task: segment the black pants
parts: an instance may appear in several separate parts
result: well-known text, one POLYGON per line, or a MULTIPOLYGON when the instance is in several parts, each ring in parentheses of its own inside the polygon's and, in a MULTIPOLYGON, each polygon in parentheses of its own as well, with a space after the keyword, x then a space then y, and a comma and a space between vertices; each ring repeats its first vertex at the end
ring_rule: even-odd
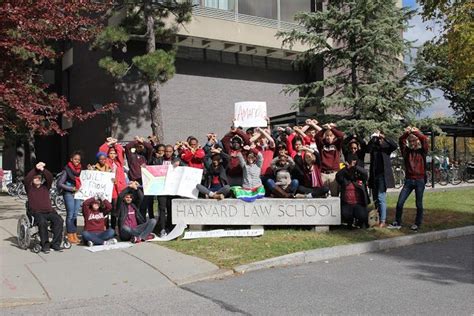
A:
POLYGON ((341 213, 342 221, 351 225, 353 225, 352 224, 355 218, 357 226, 358 225, 367 224, 368 222, 368 212, 367 207, 356 204, 355 205, 343 203, 341 203, 341 213))
POLYGON ((146 219, 146 215, 148 211, 148 216, 150 219, 154 218, 154 212, 153 205, 155 196, 144 196, 142 203, 140 207, 140 211, 145 219, 146 219))
POLYGON ((163 230, 164 229, 171 229, 172 225, 172 202, 173 196, 158 196, 158 211, 159 221, 158 225, 159 227, 159 231, 163 230))
POLYGON ((40 239, 40 243, 43 248, 49 241, 48 230, 49 223, 51 222, 51 228, 53 235, 52 243, 51 243, 53 247, 59 247, 61 244, 63 233, 63 228, 64 222, 60 215, 55 212, 51 212, 47 213, 34 213, 32 214, 34 221, 38 227, 40 239))
POLYGON ((316 198, 325 197, 325 195, 329 192, 329 188, 325 187, 313 188, 306 187, 301 185, 299 187, 298 185, 297 193, 308 194, 312 193, 311 194, 313 198, 316 198))

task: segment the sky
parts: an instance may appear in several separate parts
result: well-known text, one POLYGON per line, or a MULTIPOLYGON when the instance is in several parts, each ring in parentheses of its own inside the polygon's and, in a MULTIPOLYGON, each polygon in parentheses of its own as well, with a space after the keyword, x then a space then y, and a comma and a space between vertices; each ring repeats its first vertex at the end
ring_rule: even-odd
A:
MULTIPOLYGON (((421 46, 425 42, 433 38, 437 34, 434 23, 430 22, 423 22, 421 16, 417 14, 410 21, 411 28, 404 33, 404 38, 411 41, 415 41, 414 46, 421 46), (427 25, 435 29, 432 31, 426 29, 427 25)), ((443 98, 443 93, 439 90, 432 90, 431 92, 434 99, 432 105, 426 108, 420 115, 420 117, 431 117, 440 115, 451 116, 453 112, 449 106, 449 102, 443 98)), ((415 0, 403 0, 403 5, 409 7, 416 9, 418 5, 415 0)), ((416 55, 416 49, 412 54, 416 55)))

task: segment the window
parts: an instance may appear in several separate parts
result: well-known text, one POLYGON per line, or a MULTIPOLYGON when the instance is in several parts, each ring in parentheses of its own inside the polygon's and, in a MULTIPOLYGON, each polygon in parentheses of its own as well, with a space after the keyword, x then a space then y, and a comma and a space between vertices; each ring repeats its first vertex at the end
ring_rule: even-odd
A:
POLYGON ((239 13, 254 16, 267 18, 272 19, 278 19, 277 12, 278 0, 257 0, 259 1, 251 0, 238 0, 238 9, 239 13))
POLYGON ((204 2, 204 6, 206 7, 225 10, 231 11, 234 11, 235 4, 235 0, 205 0, 204 2))
POLYGON ((290 22, 294 22, 294 15, 299 12, 304 11, 305 11, 309 12, 311 8, 311 1, 309 0, 280 0, 280 8, 281 20, 283 21, 290 22))

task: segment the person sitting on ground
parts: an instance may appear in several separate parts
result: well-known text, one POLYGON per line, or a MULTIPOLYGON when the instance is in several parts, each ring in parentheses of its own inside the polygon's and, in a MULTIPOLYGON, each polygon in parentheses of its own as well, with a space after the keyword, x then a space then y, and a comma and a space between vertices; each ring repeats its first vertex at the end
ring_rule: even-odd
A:
POLYGON ((367 144, 364 139, 360 136, 356 134, 352 135, 348 135, 344 140, 342 148, 344 157, 346 157, 345 158, 347 162, 347 158, 350 154, 354 154, 357 155, 358 159, 358 166, 363 167, 365 166, 365 157, 367 150, 367 144))
POLYGON ((295 155, 295 166, 293 173, 294 178, 300 182, 297 190, 298 194, 294 197, 302 198, 304 197, 311 198, 325 198, 330 189, 325 186, 322 180, 320 168, 321 168, 321 160, 318 152, 306 146, 302 146, 301 150, 305 152, 304 158, 300 155, 295 155))
POLYGON ((53 176, 45 167, 45 163, 39 161, 34 169, 29 172, 24 179, 25 190, 26 190, 28 201, 28 210, 36 223, 37 223, 40 239, 40 243, 43 253, 49 253, 51 247, 54 251, 61 251, 61 244, 63 233, 63 220, 59 214, 53 209, 49 193, 53 182, 53 176), (48 228, 50 222, 53 236, 51 244, 49 243, 48 228))
POLYGON ((321 171, 323 183, 326 186, 330 188, 331 194, 333 196, 339 196, 339 188, 335 178, 336 173, 340 170, 340 155, 342 147, 342 142, 344 137, 344 133, 338 130, 333 122, 322 126, 323 129, 316 134, 316 141, 319 152, 321 156, 321 171))
POLYGON ((112 170, 110 166, 107 162, 107 153, 99 151, 96 155, 97 163, 93 165, 87 165, 87 169, 90 170, 92 170, 104 172, 112 172, 112 170))
POLYGON ((101 196, 92 197, 84 201, 82 206, 82 210, 84 218, 84 229, 82 233, 83 241, 90 247, 97 245, 112 245, 117 243, 117 241, 114 237, 115 231, 111 228, 105 229, 106 221, 106 216, 112 209, 112 204, 101 195, 101 196))
POLYGON ((423 221, 423 197, 426 180, 426 156, 429 148, 427 136, 421 133, 419 129, 415 127, 407 127, 404 134, 399 139, 399 144, 404 161, 405 171, 405 180, 404 185, 399 195, 396 210, 396 216, 395 220, 388 228, 400 229, 402 222, 403 206, 412 191, 415 190, 416 207, 417 209, 415 223, 409 228, 414 231, 418 231, 423 221))
POLYGON ((211 158, 211 165, 206 171, 205 177, 202 184, 197 184, 196 187, 200 193, 210 198, 221 200, 229 196, 230 191, 230 187, 228 184, 227 176, 224 161, 222 157, 226 153, 214 153, 211 158))
POLYGON ((357 227, 366 228, 368 227, 368 211, 367 207, 370 203, 368 195, 366 183, 368 179, 368 172, 362 167, 358 165, 358 156, 351 153, 346 157, 346 167, 340 170, 336 175, 336 179, 340 186, 341 190, 341 213, 342 221, 348 224, 351 229, 353 224, 357 227))
POLYGON ((271 178, 267 180, 267 185, 271 191, 273 197, 280 198, 293 198, 299 185, 298 180, 291 178, 291 173, 295 166, 294 160, 289 156, 283 153, 278 156, 272 160, 271 165, 272 171, 274 172, 276 181, 271 178))
POLYGON ((242 131, 241 129, 236 127, 235 122, 231 128, 230 132, 225 135, 222 140, 222 145, 223 143, 225 153, 229 154, 229 159, 227 167, 227 174, 230 186, 242 186, 243 177, 243 171, 238 158, 237 159, 237 154, 242 152, 242 146, 250 146, 250 139, 247 134, 242 131))
POLYGON ((240 165, 243 171, 243 182, 242 186, 236 186, 230 187, 235 196, 237 198, 247 202, 252 202, 256 200, 265 196, 265 190, 260 178, 261 169, 263 162, 263 156, 255 147, 245 146, 243 149, 248 152, 245 159, 241 152, 236 153, 238 154, 233 153, 239 160, 240 165))
POLYGON ((180 156, 181 160, 185 163, 190 167, 202 169, 204 168, 204 163, 205 153, 203 149, 199 145, 197 138, 190 136, 186 142, 184 142, 184 147, 182 151, 180 156))
POLYGON ((143 199, 143 193, 139 187, 139 183, 135 181, 131 181, 128 186, 120 194, 118 198, 117 206, 119 214, 119 236, 122 241, 132 241, 132 243, 137 243, 155 238, 155 235, 152 233, 156 225, 156 221, 154 218, 146 220, 139 210, 143 199))
POLYGON ((208 140, 203 149, 206 155, 204 161, 205 170, 209 168, 212 162, 211 161, 211 157, 218 151, 219 153, 223 151, 224 149, 222 142, 218 139, 216 134, 214 133, 210 133, 206 136, 208 140))

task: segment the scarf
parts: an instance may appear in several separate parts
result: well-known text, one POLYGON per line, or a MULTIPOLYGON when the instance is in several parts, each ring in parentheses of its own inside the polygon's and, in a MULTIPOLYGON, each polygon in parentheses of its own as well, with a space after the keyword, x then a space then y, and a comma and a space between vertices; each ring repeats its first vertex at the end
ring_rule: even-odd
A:
POLYGON ((78 191, 81 186, 80 174, 82 167, 80 164, 77 166, 73 166, 75 165, 71 162, 68 162, 67 166, 71 171, 74 177, 76 191, 77 189, 78 191))

